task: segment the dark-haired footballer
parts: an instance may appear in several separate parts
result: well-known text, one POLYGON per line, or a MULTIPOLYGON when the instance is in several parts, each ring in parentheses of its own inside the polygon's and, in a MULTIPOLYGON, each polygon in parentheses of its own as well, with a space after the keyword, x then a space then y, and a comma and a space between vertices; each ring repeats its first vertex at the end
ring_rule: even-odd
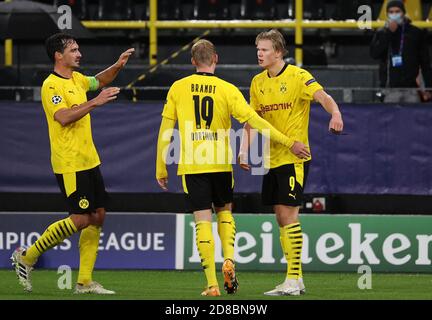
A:
POLYGON ((80 66, 81 55, 77 41, 69 35, 59 33, 53 35, 46 40, 46 48, 48 56, 54 64, 54 70, 44 81, 41 92, 42 102, 48 124, 52 167, 61 191, 65 198, 69 209, 69 217, 51 224, 40 237, 27 249, 20 247, 11 256, 19 282, 26 291, 32 291, 31 272, 40 255, 59 244, 65 239, 81 230, 79 243, 80 261, 78 281, 74 292, 78 293, 115 294, 98 283, 92 280, 92 274, 96 259, 101 229, 105 216, 106 193, 103 179, 99 167, 101 163, 92 138, 90 112, 94 109, 116 99, 120 89, 116 87, 106 88, 94 99, 87 101, 86 91, 95 91, 111 83, 127 62, 134 49, 129 49, 121 54, 117 62, 95 76, 86 76, 74 70, 80 66))

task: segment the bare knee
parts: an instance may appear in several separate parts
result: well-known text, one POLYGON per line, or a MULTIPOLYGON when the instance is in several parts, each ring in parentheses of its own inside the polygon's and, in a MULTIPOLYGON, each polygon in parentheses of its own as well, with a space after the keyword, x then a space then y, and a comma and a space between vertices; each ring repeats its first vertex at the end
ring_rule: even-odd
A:
POLYGON ((210 209, 203 209, 205 210, 194 211, 194 218, 195 222, 204 221, 212 222, 212 210, 210 209))
POLYGON ((103 226, 104 221, 106 213, 106 212, 105 208, 98 208, 95 212, 90 215, 90 224, 98 226, 103 226))
POLYGON ((295 207, 282 205, 275 205, 274 208, 274 213, 275 211, 277 221, 280 227, 282 227, 293 223, 298 222, 299 207, 295 207))
POLYGON ((90 225, 90 214, 71 214, 70 217, 75 226, 77 230, 81 230, 85 228, 89 225, 90 225))

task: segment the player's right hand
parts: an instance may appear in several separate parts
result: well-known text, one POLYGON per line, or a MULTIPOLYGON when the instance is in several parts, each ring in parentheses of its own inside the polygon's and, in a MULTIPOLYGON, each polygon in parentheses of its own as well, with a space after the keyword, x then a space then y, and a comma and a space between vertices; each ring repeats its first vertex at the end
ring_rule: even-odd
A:
POLYGON ((309 149, 306 145, 301 142, 297 141, 296 140, 291 148, 290 147, 291 152, 299 158, 302 159, 306 159, 310 157, 311 156, 310 153, 309 149))
POLYGON ((248 163, 247 154, 241 153, 240 153, 237 159, 237 162, 243 170, 248 171, 249 171, 251 167, 250 166, 248 163))
POLYGON ((159 178, 161 179, 157 179, 157 181, 159 185, 164 191, 168 191, 168 178, 159 178))
POLYGON ((98 96, 94 99, 96 103, 96 105, 100 106, 108 102, 116 99, 120 91, 120 88, 116 87, 108 87, 110 88, 103 89, 98 96))

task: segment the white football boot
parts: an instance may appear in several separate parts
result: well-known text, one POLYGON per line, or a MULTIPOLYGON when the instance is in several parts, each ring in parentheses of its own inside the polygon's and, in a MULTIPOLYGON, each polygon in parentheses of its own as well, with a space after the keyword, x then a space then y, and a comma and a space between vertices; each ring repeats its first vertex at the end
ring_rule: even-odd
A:
POLYGON ((296 296, 301 294, 305 294, 306 290, 302 278, 298 278, 300 279, 286 279, 283 283, 276 286, 275 289, 265 292, 264 295, 273 296, 282 296, 289 295, 296 296))
POLYGON ((25 248, 21 247, 18 247, 13 253, 11 257, 12 263, 12 264, 15 268, 15 271, 20 284, 23 286, 25 292, 32 292, 31 274, 33 267, 29 265, 28 265, 24 262, 22 257, 24 252, 25 252, 25 248))
POLYGON ((88 294, 86 293, 93 294, 111 295, 116 293, 114 291, 106 289, 100 284, 97 282, 93 281, 88 285, 83 285, 77 284, 75 288, 75 294, 88 294))

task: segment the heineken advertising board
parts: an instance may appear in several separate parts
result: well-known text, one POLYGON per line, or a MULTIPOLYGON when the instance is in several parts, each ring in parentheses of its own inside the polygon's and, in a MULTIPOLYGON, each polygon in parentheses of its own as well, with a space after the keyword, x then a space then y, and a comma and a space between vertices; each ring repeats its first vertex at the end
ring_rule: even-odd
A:
MULTIPOLYGON (((303 238, 302 262, 305 271, 340 271, 357 272, 360 265, 367 265, 375 272, 432 272, 432 216, 370 215, 336 215, 302 214, 300 218, 302 224, 303 238)), ((124 213, 108 213, 101 237, 96 269, 201 269, 199 255, 196 248, 193 216, 184 214, 124 213)), ((280 247, 279 230, 273 214, 235 214, 237 234, 236 238, 235 257, 238 270, 284 271, 286 264, 280 247)), ((42 213, 12 213, 2 212, 0 216, 0 268, 10 268, 10 255, 17 246, 28 246, 35 241, 49 224, 65 216, 64 214, 42 213)), ((37 268, 56 268, 61 264, 67 264, 74 268, 78 266, 79 257, 78 246, 78 235, 74 235, 52 250, 45 253, 39 260, 37 268)), ((223 260, 221 245, 218 235, 216 222, 213 222, 213 233, 215 240, 215 257, 219 268, 223 260)))
MULTIPOLYGON (((368 215, 333 215, 303 214, 300 218, 303 234, 303 244, 302 259, 304 271, 356 271, 360 265, 369 265, 373 271, 382 272, 432 272, 431 260, 432 256, 432 216, 368 215)), ((285 270, 286 263, 281 250, 279 236, 279 228, 273 215, 246 214, 235 215, 237 229, 235 258, 238 270, 285 270)), ((182 229, 185 235, 177 234, 177 251, 176 268, 181 269, 201 269, 200 260, 195 243, 194 223, 192 215, 177 215, 177 230, 182 229), (182 248, 180 236, 185 240, 182 248)), ((215 237, 216 254, 215 258, 217 263, 223 263, 221 244, 217 235, 217 223, 213 221, 213 233, 215 237)))

